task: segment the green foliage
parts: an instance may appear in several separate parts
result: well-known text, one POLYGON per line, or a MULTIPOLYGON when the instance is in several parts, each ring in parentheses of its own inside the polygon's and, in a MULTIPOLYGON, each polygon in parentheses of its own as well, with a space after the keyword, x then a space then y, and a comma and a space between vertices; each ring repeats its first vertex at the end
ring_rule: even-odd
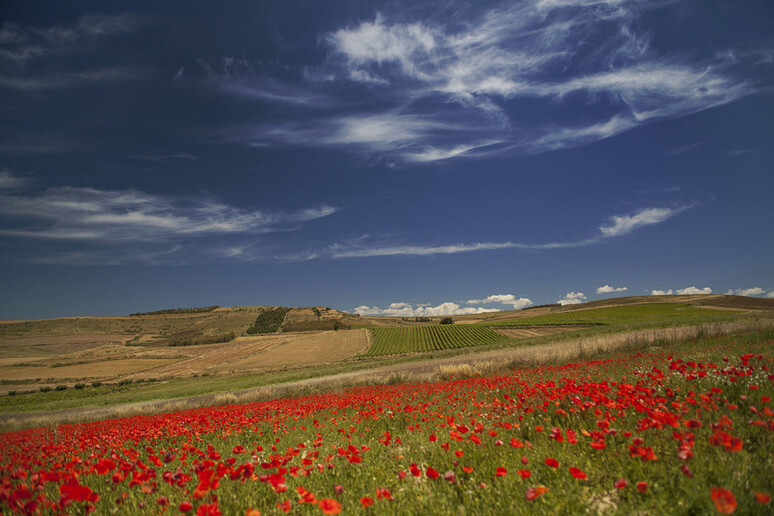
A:
POLYGON ((133 383, 133 380, 131 379, 123 379, 118 382, 119 387, 120 386, 129 385, 133 383))
POLYGON ((562 326, 571 325, 576 326, 660 324, 664 323, 677 324, 697 324, 705 322, 720 321, 733 317, 733 314, 726 314, 717 310, 698 308, 687 304, 677 303, 655 303, 647 304, 616 306, 596 309, 576 310, 557 312, 539 316, 484 323, 488 326, 493 327, 526 326, 562 326))
POLYGON ((14 390, 10 390, 8 393, 9 396, 14 396, 18 393, 14 390))
POLYGON ((531 306, 523 308, 521 309, 524 310, 530 310, 542 308, 557 308, 562 306, 562 305, 558 303, 555 303, 551 304, 544 304, 531 306))
POLYGON ((273 308, 270 308, 260 313, 251 327, 246 330, 246 334, 260 334, 277 332, 280 328, 286 315, 292 309, 285 307, 277 307, 273 308))
POLYGON ((364 355, 368 356, 377 356, 404 353, 423 352, 488 344, 509 340, 509 338, 480 324, 466 324, 462 325, 434 325, 411 327, 377 327, 370 330, 372 334, 372 345, 364 355))
POLYGON ((208 313, 220 308, 217 304, 210 306, 204 307, 182 308, 167 309, 148 312, 131 313, 130 316, 139 316, 158 315, 181 314, 208 313))
POLYGON ((44 386, 39 388, 40 392, 44 392, 42 393, 48 392, 52 390, 51 387, 47 386, 44 386))
POLYGON ((95 388, 103 385, 103 382, 99 381, 93 381, 95 382, 91 382, 91 386, 95 388))
POLYGON ((63 391, 67 390, 67 386, 65 385, 57 385, 55 388, 56 391, 63 391))
POLYGON ((451 317, 444 317, 440 320, 440 324, 454 324, 453 318, 451 317))
POLYGON ((84 389, 86 386, 86 384, 84 383, 76 383, 74 386, 75 389, 84 389))
POLYGON ((168 344, 173 347, 178 346, 187 346, 229 342, 236 338, 236 334, 232 331, 227 333, 210 335, 203 335, 179 336, 173 337, 168 344))
POLYGON ((346 329, 350 329, 349 326, 345 325, 339 320, 327 319, 325 320, 312 320, 292 322, 285 323, 283 327, 283 332, 317 331, 324 331, 346 329))

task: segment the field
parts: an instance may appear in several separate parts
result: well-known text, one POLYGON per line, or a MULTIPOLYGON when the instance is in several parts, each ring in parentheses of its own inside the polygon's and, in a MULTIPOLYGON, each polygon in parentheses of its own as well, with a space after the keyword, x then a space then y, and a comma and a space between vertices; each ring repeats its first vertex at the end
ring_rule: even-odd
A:
POLYGON ((377 356, 404 353, 436 351, 472 346, 478 346, 508 340, 508 337, 481 325, 429 325, 413 327, 379 327, 372 329, 372 344, 364 356, 377 356))
POLYGON ((715 513, 770 514, 774 480, 770 461, 774 453, 774 374, 774 330, 762 329, 752 332, 660 343, 641 352, 606 355, 587 360, 525 368, 504 368, 490 375, 450 381, 410 383, 354 388, 299 397, 0 434, 0 506, 3 512, 85 512, 135 514, 168 510, 190 514, 245 514, 252 508, 264 514, 311 514, 362 513, 393 514, 564 514, 585 513, 658 514, 715 513))

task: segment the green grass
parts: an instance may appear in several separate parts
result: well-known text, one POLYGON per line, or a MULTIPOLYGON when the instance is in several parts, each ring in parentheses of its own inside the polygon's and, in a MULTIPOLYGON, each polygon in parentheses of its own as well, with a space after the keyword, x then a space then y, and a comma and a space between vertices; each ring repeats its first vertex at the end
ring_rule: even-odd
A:
POLYGON ((364 355, 369 356, 379 356, 404 353, 411 353, 431 351, 436 351, 489 344, 509 340, 509 338, 482 325, 476 324, 465 324, 463 325, 434 325, 411 327, 379 327, 371 329, 372 339, 372 345, 364 355))
POLYGON ((605 325, 628 326, 655 325, 686 325, 729 320, 739 314, 710 309, 698 308, 687 304, 673 303, 654 303, 635 305, 621 306, 584 310, 578 310, 510 320, 489 322, 484 324, 491 327, 562 325, 605 325))

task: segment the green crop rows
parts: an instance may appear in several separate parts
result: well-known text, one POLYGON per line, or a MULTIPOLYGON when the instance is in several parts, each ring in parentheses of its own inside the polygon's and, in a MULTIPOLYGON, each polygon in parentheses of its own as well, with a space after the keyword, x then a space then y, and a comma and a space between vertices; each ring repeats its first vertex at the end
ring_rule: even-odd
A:
POLYGON ((504 341, 510 338, 479 324, 465 324, 463 325, 433 325, 413 327, 379 327, 371 329, 372 344, 365 356, 378 356, 405 353, 420 352, 475 346, 504 341))
POLYGON ((733 315, 723 311, 695 307, 685 304, 674 303, 670 304, 645 304, 570 311, 516 319, 484 323, 491 327, 576 325, 583 326, 610 325, 638 325, 644 323, 695 324, 718 321, 727 319, 733 315))

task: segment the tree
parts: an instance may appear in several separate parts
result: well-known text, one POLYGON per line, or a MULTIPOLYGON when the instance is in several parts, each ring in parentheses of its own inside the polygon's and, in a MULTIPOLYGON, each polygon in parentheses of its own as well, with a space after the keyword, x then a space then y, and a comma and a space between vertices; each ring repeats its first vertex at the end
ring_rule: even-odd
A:
POLYGON ((440 324, 453 324, 454 322, 452 318, 450 317, 445 317, 440 320, 440 324))

